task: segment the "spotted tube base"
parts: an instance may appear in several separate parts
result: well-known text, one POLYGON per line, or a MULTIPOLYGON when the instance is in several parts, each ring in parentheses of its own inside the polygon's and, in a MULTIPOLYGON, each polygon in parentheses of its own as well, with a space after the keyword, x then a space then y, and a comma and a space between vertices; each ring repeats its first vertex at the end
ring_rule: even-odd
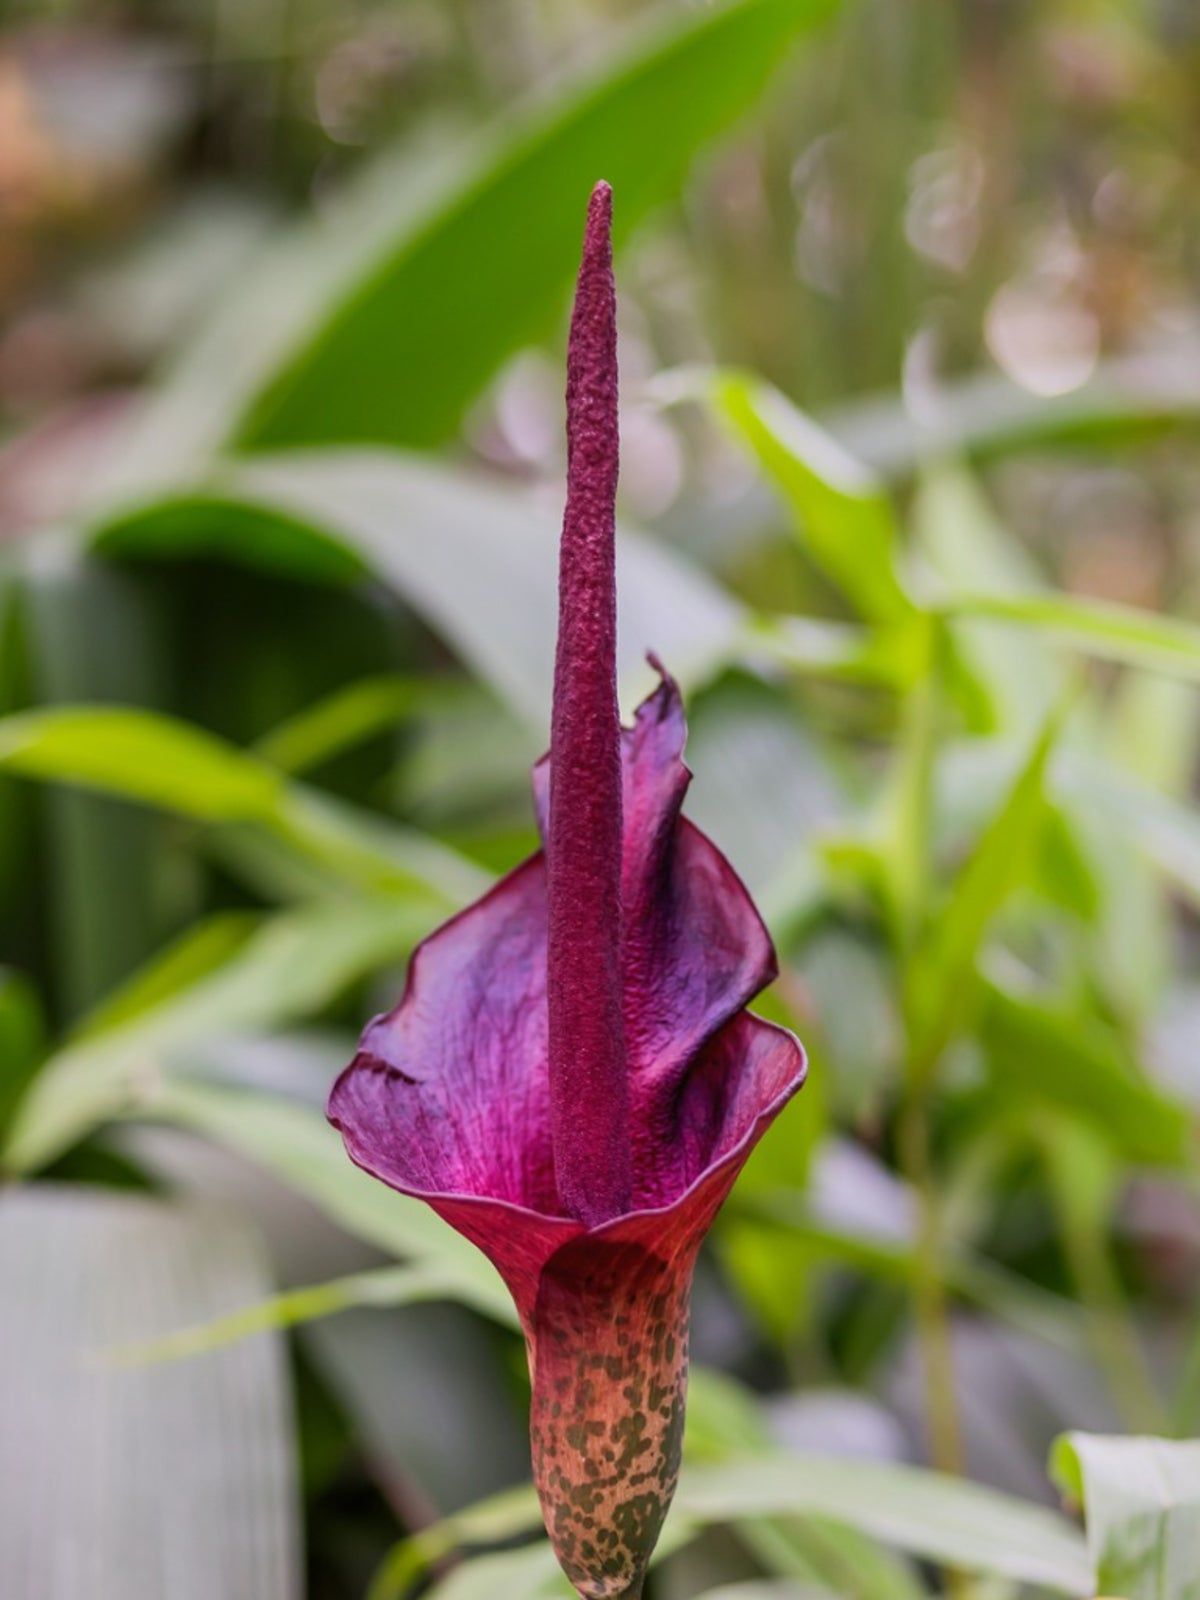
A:
POLYGON ((599 1247, 594 1237, 585 1249, 562 1249, 544 1274, 537 1299, 535 1325, 528 1338, 533 1385, 531 1436, 534 1476, 549 1536, 565 1573, 584 1600, 636 1600, 678 1481, 686 1397, 691 1279, 695 1259, 670 1261, 638 1244, 613 1242, 599 1247))

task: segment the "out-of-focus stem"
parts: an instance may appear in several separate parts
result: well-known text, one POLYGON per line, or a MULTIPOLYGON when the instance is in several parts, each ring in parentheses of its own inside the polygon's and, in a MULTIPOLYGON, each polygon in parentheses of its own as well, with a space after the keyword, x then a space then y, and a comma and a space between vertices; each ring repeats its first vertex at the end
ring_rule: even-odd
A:
POLYGON ((1062 1243, 1079 1296, 1086 1309, 1095 1358, 1104 1372, 1110 1392, 1128 1430, 1156 1435, 1167 1430, 1166 1410, 1149 1369, 1136 1329, 1132 1325, 1125 1298, 1102 1237, 1083 1225, 1070 1206, 1061 1208, 1062 1243))
POLYGON ((917 1217, 913 1285, 915 1315, 925 1375, 931 1462, 938 1470, 957 1475, 963 1471, 963 1452, 954 1377, 948 1310, 941 1266, 942 1248, 940 1207, 929 1147, 929 1125, 924 1093, 917 1087, 907 1095, 898 1124, 898 1151, 902 1170, 917 1200, 917 1217))
MULTIPOLYGON (((917 1201, 917 1220, 912 1287, 916 1329, 924 1374, 930 1460, 935 1469, 956 1476, 965 1471, 948 1305, 942 1269, 943 1252, 941 1206, 931 1155, 926 1084, 914 1077, 902 1105, 897 1130, 900 1167, 917 1201)), ((957 1600, 968 1600, 973 1587, 969 1576, 956 1569, 945 1569, 946 1591, 957 1600)))

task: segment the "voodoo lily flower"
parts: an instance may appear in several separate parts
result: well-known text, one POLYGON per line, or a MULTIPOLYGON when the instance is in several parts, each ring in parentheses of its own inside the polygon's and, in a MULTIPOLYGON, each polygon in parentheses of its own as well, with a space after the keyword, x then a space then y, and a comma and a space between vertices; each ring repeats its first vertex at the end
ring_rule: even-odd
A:
POLYGON ((805 1056, 795 1037, 743 1010, 776 972, 773 947, 746 890, 716 847, 679 813, 690 775, 682 759, 686 728, 678 689, 666 672, 627 730, 620 727, 615 688, 614 502, 617 472, 617 372, 609 188, 599 184, 591 198, 568 355, 568 492, 560 554, 560 610, 550 752, 533 773, 543 849, 431 936, 415 953, 400 1006, 371 1023, 331 1094, 328 1112, 356 1163, 398 1190, 421 1198, 490 1257, 513 1294, 525 1335, 533 1388, 531 1431, 534 1474, 549 1535, 565 1572, 585 1600, 635 1600, 676 1485, 685 1400, 691 1279, 700 1244, 754 1144, 804 1078, 805 1056))

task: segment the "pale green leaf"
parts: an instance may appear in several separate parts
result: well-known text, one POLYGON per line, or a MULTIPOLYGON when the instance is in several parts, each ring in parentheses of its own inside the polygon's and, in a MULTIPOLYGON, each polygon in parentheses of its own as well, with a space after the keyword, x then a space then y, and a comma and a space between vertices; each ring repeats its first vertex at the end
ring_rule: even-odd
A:
POLYGON ((0 1200, 0 1272, 5 1286, 4 1361, 0 1365, 0 1482, 0 1542, 5 1600, 157 1600, 167 1595, 298 1600, 302 1567, 298 1473, 287 1368, 277 1338, 263 1334, 187 1368, 116 1372, 99 1357, 111 1345, 148 1340, 182 1324, 210 1318, 264 1294, 270 1285, 256 1237, 219 1207, 125 1195, 93 1188, 38 1185, 8 1190, 0 1200))
POLYGON ((1070 1524, 1056 1514, 979 1485, 913 1467, 870 1460, 776 1453, 743 1458, 684 1472, 676 1499, 677 1512, 695 1523, 726 1522, 770 1515, 824 1516, 845 1523, 899 1548, 968 1571, 992 1573, 1078 1596, 1091 1594, 1089 1566, 1082 1538, 1070 1524))
POLYGON ((1176 1441, 1146 1437, 1111 1437, 1074 1432, 1059 1437, 1051 1458, 1052 1473, 1067 1493, 1085 1507, 1088 1549, 1095 1573, 1095 1592, 1128 1600, 1195 1600, 1200 1594, 1200 1441, 1176 1441))
POLYGON ((1030 594, 957 594, 937 606, 946 617, 969 619, 989 619, 1062 642, 1101 659, 1173 675, 1194 682, 1200 681, 1200 627, 1180 620, 1131 607, 1058 593, 1030 594))
MULTIPOLYGON (((237 512, 254 507, 265 529, 303 525, 336 542, 377 579, 402 597, 518 715, 538 731, 547 728, 557 614, 559 514, 543 501, 512 486, 396 453, 323 450, 269 458, 227 471, 206 515, 180 524, 171 500, 127 507, 92 532, 99 549, 137 556, 208 552, 222 525, 222 504, 237 512)), ((626 708, 655 682, 644 655, 653 649, 685 685, 703 680, 735 654, 746 620, 743 608, 700 569, 646 537, 623 529, 618 540, 619 666, 626 708)))

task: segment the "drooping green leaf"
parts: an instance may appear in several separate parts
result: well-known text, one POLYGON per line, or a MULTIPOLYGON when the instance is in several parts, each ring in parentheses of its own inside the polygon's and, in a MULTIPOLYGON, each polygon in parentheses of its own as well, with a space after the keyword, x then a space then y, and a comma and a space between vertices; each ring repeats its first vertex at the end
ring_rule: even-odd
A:
POLYGON ((228 958, 182 989, 161 985, 161 971, 141 980, 147 993, 162 987, 162 1003, 129 1014, 122 1024, 83 1034, 48 1060, 21 1103, 0 1156, 0 1166, 21 1174, 40 1168, 101 1123, 136 1108, 145 1108, 164 1092, 164 1074, 173 1052, 218 1033, 272 1026, 316 1012, 352 982, 376 968, 405 956, 430 924, 428 907, 407 908, 395 901, 358 901, 317 905, 267 918, 248 938, 234 942, 228 958))
POLYGON ((415 711, 438 701, 440 687, 436 679, 385 676, 355 682, 292 717, 258 741, 254 751, 259 758, 292 775, 308 771, 411 716, 415 711))
MULTIPOLYGON (((1082 1535, 1060 1515, 993 1490, 918 1468, 873 1460, 768 1451, 706 1466, 685 1466, 666 1531, 682 1542, 703 1526, 775 1517, 821 1517, 854 1528, 899 1549, 972 1572, 991 1573, 1077 1597, 1091 1595, 1089 1562, 1082 1535)), ((472 1512, 453 1518, 454 1540, 468 1542, 477 1536, 472 1512)), ((495 1515, 488 1504, 481 1508, 483 1537, 494 1536, 495 1515)), ((394 1580, 376 1588, 379 1599, 400 1592, 394 1580)), ((517 1502, 505 1505, 509 1533, 517 1502)), ((536 1504, 527 1505, 527 1518, 536 1517, 536 1504)))
POLYGON ((121 707, 58 707, 7 718, 0 722, 0 767, 26 776, 64 781, 149 803, 206 821, 263 821, 275 818, 285 782, 269 766, 237 751, 202 731, 153 712, 121 707))
POLYGON ((1175 1441, 1145 1437, 1113 1437, 1074 1432, 1061 1436, 1052 1451, 1051 1470, 1063 1491, 1084 1506, 1088 1549, 1095 1575, 1095 1592, 1129 1600, 1195 1600, 1200 1591, 1200 1441, 1175 1441))
POLYGON ((453 909, 486 886, 487 876, 438 841, 384 822, 287 781, 283 774, 265 761, 188 724, 151 712, 123 707, 60 707, 0 719, 0 769, 31 777, 63 782, 151 804, 208 824, 254 824, 348 884, 373 890, 425 894, 453 909))
POLYGON ((699 11, 670 8, 631 33, 621 48, 544 88, 529 106, 482 129, 456 157, 388 155, 342 195, 327 199, 320 216, 275 247, 221 308, 123 440, 113 484, 163 483, 193 470, 229 441, 253 447, 337 441, 438 445, 453 433, 466 406, 506 356, 553 328, 575 269, 583 211, 591 185, 602 175, 615 187, 617 245, 655 205, 674 196, 695 152, 751 107, 793 40, 833 10, 834 0, 723 0, 699 11))

